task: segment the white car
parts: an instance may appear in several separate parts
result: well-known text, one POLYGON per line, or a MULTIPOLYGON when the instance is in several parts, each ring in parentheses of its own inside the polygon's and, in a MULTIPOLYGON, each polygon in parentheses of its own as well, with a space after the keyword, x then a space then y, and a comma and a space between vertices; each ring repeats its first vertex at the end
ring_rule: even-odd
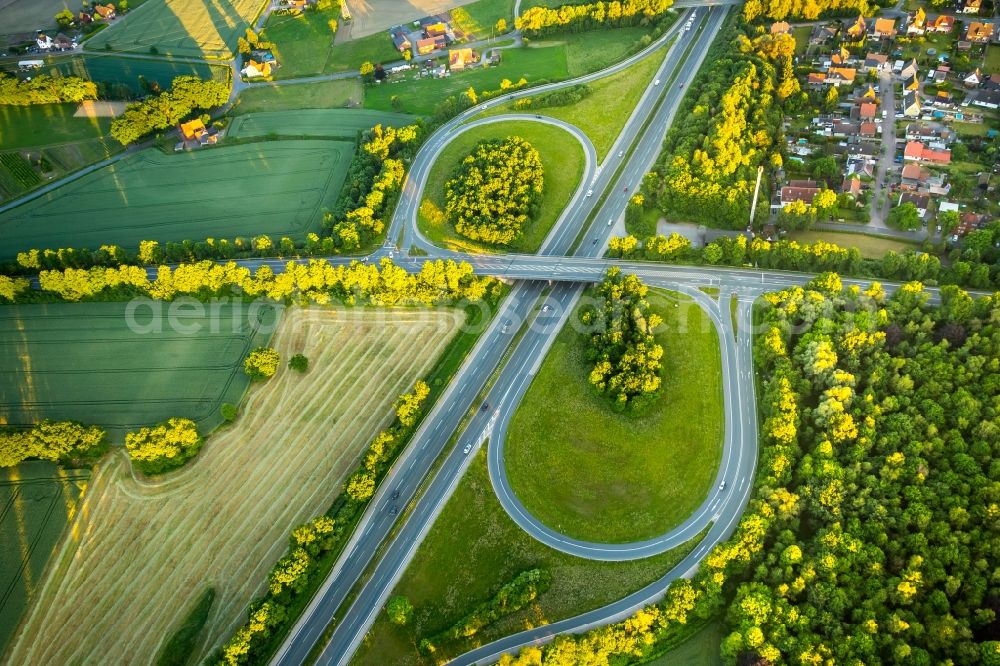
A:
POLYGON ((588 189, 586 196, 589 197, 591 197, 593 193, 593 191, 592 189, 588 189))
POLYGON ((611 226, 613 223, 613 219, 609 219, 607 226, 611 226))
POLYGON ((658 79, 657 78, 654 82, 654 86, 658 86, 660 84, 660 80, 658 79))
POLYGON ((471 442, 470 444, 468 444, 464 447, 463 452, 464 455, 468 455, 471 450, 472 446, 471 442))
POLYGON ((723 491, 724 490, 726 486, 726 482, 724 481, 720 483, 719 490, 719 491, 723 491))

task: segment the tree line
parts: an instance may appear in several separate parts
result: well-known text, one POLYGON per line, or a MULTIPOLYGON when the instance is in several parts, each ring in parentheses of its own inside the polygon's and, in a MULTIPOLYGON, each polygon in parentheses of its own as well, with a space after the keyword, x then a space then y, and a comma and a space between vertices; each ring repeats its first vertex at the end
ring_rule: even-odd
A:
POLYGON ((16 303, 94 300, 126 300, 140 295, 166 301, 182 295, 205 299, 215 296, 227 296, 251 298, 262 297, 283 301, 295 299, 324 304, 336 301, 345 304, 366 303, 381 305, 451 303, 460 300, 478 301, 496 295, 499 283, 494 278, 474 275, 470 263, 439 260, 425 261, 419 273, 410 273, 384 257, 377 266, 354 261, 349 265, 333 265, 324 260, 310 260, 304 264, 288 261, 284 272, 276 274, 269 266, 262 266, 253 272, 232 262, 221 264, 205 261, 173 267, 159 266, 155 278, 150 279, 145 269, 136 266, 104 267, 42 271, 39 276, 39 290, 33 290, 27 278, 7 279, 12 287, 7 289, 0 280, 0 294, 5 302, 16 303))
POLYGON ((570 31, 577 32, 609 27, 614 28, 645 24, 664 15, 673 4, 673 0, 613 0, 609 2, 600 2, 581 4, 567 4, 552 8, 537 6, 525 10, 515 20, 515 27, 528 37, 533 38, 553 33, 570 31))
POLYGON ((13 76, 0 72, 0 105, 14 105, 18 106, 75 102, 97 99, 97 84, 75 76, 57 77, 41 74, 26 80, 19 80, 13 76))
POLYGON ((578 84, 533 97, 518 99, 514 104, 515 110, 532 109, 537 109, 572 105, 581 101, 590 95, 593 91, 590 85, 584 84, 578 84))
POLYGON ((658 392, 661 385, 663 347, 655 342, 653 331, 663 322, 659 316, 650 312, 650 305, 645 299, 649 288, 635 275, 623 274, 619 268, 611 267, 596 291, 601 304, 588 306, 581 314, 583 324, 594 329, 587 346, 586 356, 594 365, 589 375, 589 381, 598 391, 612 399, 616 407, 623 408, 658 392))
POLYGON ((869 16, 878 8, 879 4, 888 5, 892 3, 869 2, 868 0, 747 0, 743 8, 743 17, 749 23, 761 18, 774 21, 781 21, 787 19, 797 19, 811 21, 816 19, 823 15, 834 15, 839 16, 864 14, 869 16))
POLYGON ((544 648, 530 647, 499 661, 505 666, 635 662, 681 640, 709 618, 722 617, 728 633, 721 646, 725 663, 997 663, 1000 590, 992 563, 1000 561, 1000 463, 1000 421, 996 359, 1000 356, 1000 295, 974 299, 955 286, 943 288, 941 307, 932 307, 921 283, 907 283, 890 298, 876 282, 868 290, 844 289, 837 275, 827 273, 802 286, 766 295, 765 332, 756 339, 754 361, 760 378, 761 454, 752 499, 732 538, 712 549, 693 578, 672 582, 662 602, 642 609, 626 620, 576 636, 561 636, 544 648))
POLYGON ((173 79, 170 90, 152 95, 141 101, 129 104, 123 114, 111 122, 110 135, 122 145, 129 145, 144 137, 152 132, 174 126, 197 110, 206 110, 225 104, 230 95, 230 84, 212 80, 202 80, 194 76, 180 76, 173 79))
POLYGON ((418 381, 411 392, 401 395, 395 405, 396 417, 392 425, 373 439, 358 469, 345 480, 343 490, 327 513, 291 530, 287 553, 275 564, 268 576, 268 585, 265 594, 251 602, 247 612, 247 620, 205 663, 227 666, 266 663, 286 630, 295 620, 288 610, 298 599, 309 598, 333 564, 340 545, 349 537, 353 526, 404 445, 408 442, 419 422, 423 403, 430 394, 430 388, 424 381, 418 381))
POLYGON ((64 463, 72 463, 79 460, 99 458, 107 448, 106 433, 102 428, 92 425, 86 425, 73 421, 57 421, 43 420, 29 429, 19 429, 11 427, 0 427, 0 467, 13 467, 28 459, 38 459, 64 463))
POLYGON ((445 185, 445 215, 458 233, 467 238, 496 245, 508 245, 520 237, 526 223, 537 215, 544 187, 543 167, 537 150, 528 142, 516 135, 502 139, 480 141, 468 156, 463 159, 445 185))
POLYGON ((551 573, 546 569, 535 568, 521 573, 501 587, 492 598, 480 604, 468 614, 443 631, 431 637, 422 639, 419 644, 419 650, 426 655, 433 655, 443 643, 472 637, 481 629, 524 608, 548 590, 552 581, 551 573))

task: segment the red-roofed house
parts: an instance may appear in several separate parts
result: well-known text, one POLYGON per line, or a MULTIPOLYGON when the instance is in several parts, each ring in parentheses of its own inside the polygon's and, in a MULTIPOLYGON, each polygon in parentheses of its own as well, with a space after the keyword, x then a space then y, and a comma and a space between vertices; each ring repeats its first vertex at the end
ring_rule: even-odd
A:
POLYGON ((860 124, 859 133, 861 137, 871 139, 876 138, 877 132, 877 125, 873 122, 864 122, 860 124))
POLYGON ((928 23, 927 28, 927 32, 949 33, 954 29, 954 17, 946 15, 938 15, 933 22, 928 23))
POLYGON ((967 27, 966 40, 972 43, 984 44, 989 42, 993 34, 993 24, 989 23, 974 22, 970 22, 967 27))
POLYGON ((873 33, 875 38, 881 38, 890 39, 894 37, 896 33, 895 20, 888 18, 879 18, 875 21, 873 33))
POLYGON ((904 154, 904 159, 908 160, 930 162, 938 164, 950 164, 951 158, 951 150, 934 150, 917 141, 908 141, 905 147, 904 154))
POLYGON ((867 102, 860 105, 860 118, 863 120, 867 120, 874 119, 877 114, 877 106, 875 103, 867 102))

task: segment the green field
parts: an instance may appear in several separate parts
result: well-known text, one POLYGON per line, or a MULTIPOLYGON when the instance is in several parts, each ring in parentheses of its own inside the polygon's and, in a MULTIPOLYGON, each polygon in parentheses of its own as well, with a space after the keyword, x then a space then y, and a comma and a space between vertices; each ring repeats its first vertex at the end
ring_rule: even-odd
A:
POLYGON ((510 486, 530 512, 552 528, 578 539, 615 543, 646 539, 662 534, 688 517, 706 496, 715 475, 721 455, 724 423, 718 334, 704 311, 686 296, 651 289, 648 301, 665 322, 655 338, 665 348, 662 394, 640 414, 613 412, 608 399, 595 393, 587 378, 592 366, 584 357, 586 336, 567 326, 561 331, 512 420, 505 450, 510 486))
POLYGON ((276 45, 277 57, 281 65, 274 73, 274 78, 283 79, 346 71, 356 71, 363 62, 384 63, 402 60, 400 53, 396 50, 391 40, 384 31, 364 37, 334 44, 334 36, 327 24, 331 18, 339 19, 339 12, 324 12, 312 11, 297 15, 272 15, 268 18, 264 31, 266 38, 276 45))
POLYGON ((901 252, 918 249, 919 244, 896 239, 857 233, 844 233, 813 230, 811 231, 797 231, 789 232, 786 239, 804 243, 813 243, 820 241, 832 243, 845 248, 857 247, 863 258, 880 259, 889 251, 901 252))
POLYGON ((677 647, 658 658, 645 663, 649 666, 722 666, 723 662, 720 651, 723 634, 723 629, 720 623, 714 622, 707 625, 694 635, 677 647))
POLYGON ((285 140, 225 146, 186 153, 166 154, 154 149, 145 150, 81 178, 1 215, 0 231, 5 239, 0 258, 8 258, 25 249, 70 247, 95 249, 103 244, 114 243, 134 249, 141 240, 175 241, 265 234, 301 238, 320 227, 323 208, 332 205, 339 193, 354 151, 354 143, 319 140, 285 140))
POLYGON ((89 477, 89 470, 64 470, 49 462, 30 461, 13 468, 0 469, 0 592, 0 652, 4 651, 8 642, 19 625, 22 615, 33 598, 46 566, 66 526, 76 511, 89 477))
POLYGON ((499 90, 501 81, 506 78, 515 83, 523 76, 531 85, 543 80, 561 80, 568 77, 565 47, 559 45, 546 48, 509 49, 504 51, 502 63, 496 67, 479 68, 453 75, 447 78, 416 78, 414 73, 405 73, 392 76, 387 83, 365 89, 365 106, 369 108, 400 111, 420 115, 431 115, 438 104, 449 96, 458 96, 472 86, 477 92, 499 90), (397 97, 398 107, 393 107, 392 97, 397 97))
POLYGON ((466 34, 466 38, 471 41, 487 39, 491 36, 498 20, 502 18, 506 20, 509 30, 513 30, 513 15, 515 0, 480 0, 451 10, 452 22, 466 34))
POLYGON ((1000 74, 1000 45, 993 44, 988 47, 984 64, 984 72, 990 74, 1000 74))
POLYGON ((111 118, 89 118, 72 116, 78 107, 78 104, 47 104, 45 105, 19 106, 0 105, 0 150, 8 150, 86 140, 105 136, 110 128, 111 118))
POLYGON ((358 79, 328 81, 299 85, 256 85, 242 90, 232 110, 233 114, 240 114, 313 108, 328 109, 360 106, 362 97, 362 87, 358 79))
POLYGON ((614 563, 580 559, 551 549, 530 537, 510 519, 498 502, 489 479, 483 450, 478 454, 414 556, 393 593, 407 596, 415 607, 414 621, 404 628, 390 624, 382 611, 352 661, 353 666, 433 664, 482 644, 530 627, 557 621, 612 602, 660 578, 697 545, 698 538, 664 554, 642 560, 614 563), (482 629, 474 638, 460 645, 447 645, 435 655, 436 661, 420 657, 417 648, 420 639, 449 627, 477 604, 490 598, 498 588, 521 572, 533 568, 547 568, 553 576, 552 586, 533 605, 482 629))
MULTIPOLYGON (((592 90, 591 94, 576 104, 538 109, 536 113, 558 118, 576 126, 585 132, 594 144, 599 159, 603 160, 619 135, 632 111, 663 61, 664 51, 658 50, 631 66, 613 75, 588 84, 592 90)), ((512 112, 512 105, 507 104, 480 115, 494 115, 512 112)))
POLYGON ((530 253, 536 252, 569 201, 580 182, 584 167, 584 152, 578 141, 569 133, 559 128, 529 121, 521 122, 500 122, 473 128, 460 135, 442 151, 427 177, 421 211, 428 203, 443 213, 445 203, 444 186, 462 159, 469 154, 480 141, 518 136, 532 144, 539 151, 544 171, 544 188, 539 217, 525 226, 524 233, 508 247, 488 246, 471 241, 457 234, 452 225, 444 221, 435 223, 421 212, 418 216, 419 229, 433 242, 458 251, 481 252, 508 251, 530 253))
POLYGON ((149 3, 116 22, 86 42, 89 50, 107 50, 224 59, 231 56, 238 39, 254 21, 267 3, 263 0, 164 0, 163 2, 149 3))
POLYGON ((276 313, 265 308, 263 326, 240 303, 219 305, 218 312, 185 306, 171 320, 169 307, 154 301, 130 311, 127 303, 92 302, 88 303, 5 306, 0 311, 0 378, 0 422, 24 426, 44 419, 80 421, 104 426, 119 441, 123 430, 160 422, 177 415, 197 421, 200 432, 207 432, 222 422, 218 411, 222 402, 238 404, 250 381, 242 369, 242 358, 249 349, 267 343, 276 313))
POLYGON ((246 138, 272 136, 302 136, 339 138, 355 140, 359 131, 367 130, 377 124, 398 127, 408 125, 415 120, 413 116, 361 109, 306 109, 286 112, 266 112, 237 116, 232 120, 227 135, 237 138, 246 138))
MULTIPOLYGON (((140 76, 150 84, 155 83, 164 89, 168 88, 175 77, 185 75, 194 75, 200 78, 229 81, 230 71, 227 67, 196 62, 185 62, 165 59, 125 58, 109 52, 92 54, 76 55, 68 58, 60 56, 50 58, 44 72, 53 75, 76 75, 99 83, 123 85, 128 87, 134 95, 145 94, 140 83, 140 76)), ((152 4, 148 10, 144 9, 135 16, 154 9, 152 4)))

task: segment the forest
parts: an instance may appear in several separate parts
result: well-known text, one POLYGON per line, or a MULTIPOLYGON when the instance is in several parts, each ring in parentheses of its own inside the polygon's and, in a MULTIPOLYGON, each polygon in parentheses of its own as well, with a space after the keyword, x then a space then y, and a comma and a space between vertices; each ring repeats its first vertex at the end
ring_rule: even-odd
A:
POLYGON ((479 142, 470 154, 457 167, 453 176, 445 185, 445 215, 458 233, 470 239, 497 245, 508 245, 520 236, 525 225, 536 216, 544 188, 544 174, 540 156, 532 145, 520 137, 512 136, 507 138, 479 142))
MULTIPOLYGON (((641 190, 647 205, 653 205, 673 218, 719 227, 744 228, 749 222, 751 201, 759 167, 778 154, 783 143, 783 116, 779 103, 798 90, 791 62, 795 42, 788 36, 757 36, 753 29, 730 20, 720 33, 695 81, 691 86, 667 135, 657 163, 644 181, 641 190)), ((766 180, 761 186, 767 191, 766 180)))
POLYGON ((891 295, 880 285, 844 288, 837 274, 825 272, 806 285, 767 295, 759 312, 754 357, 760 385, 761 449, 754 493, 734 535, 709 553, 693 580, 675 580, 662 603, 645 608, 627 620, 577 636, 564 636, 542 649, 530 648, 500 664, 636 663, 662 645, 674 644, 710 617, 722 617, 726 632, 722 650, 726 664, 821 663, 1000 664, 1000 370, 1000 294, 975 299, 954 285, 941 289, 939 306, 920 282, 906 283, 891 295))
POLYGON ((598 2, 586 4, 564 4, 558 7, 550 8, 540 5, 526 9, 515 19, 515 27, 528 37, 533 38, 557 32, 577 32, 608 27, 626 27, 656 19, 664 15, 673 4, 673 0, 613 0, 609 2, 598 2))

